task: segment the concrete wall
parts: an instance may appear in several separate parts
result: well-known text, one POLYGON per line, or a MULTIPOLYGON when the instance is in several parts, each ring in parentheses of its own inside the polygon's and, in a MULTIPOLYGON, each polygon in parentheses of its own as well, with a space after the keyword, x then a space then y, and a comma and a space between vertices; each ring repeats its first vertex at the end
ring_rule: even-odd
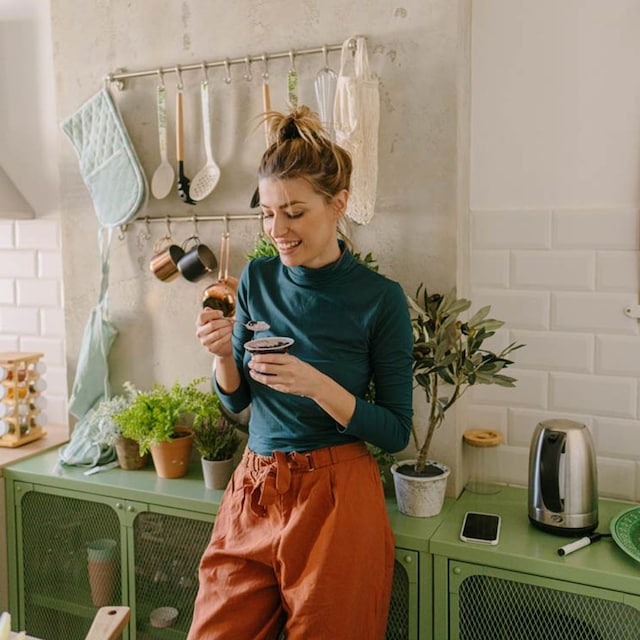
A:
MULTIPOLYGON (((367 35, 371 68, 381 77, 381 111, 377 213, 369 226, 351 229, 358 250, 374 253, 382 272, 400 282, 411 293, 423 279, 433 288, 449 288, 456 283, 456 226, 459 3, 448 0, 413 0, 391 5, 383 0, 343 2, 338 0, 272 1, 240 0, 232 4, 199 0, 179 2, 150 0, 88 3, 82 0, 51 0, 51 10, 58 114, 60 119, 72 113, 102 86, 104 75, 121 67, 135 71, 315 47, 342 42, 356 34, 367 35)), ((194 321, 206 283, 158 282, 147 269, 155 242, 164 234, 164 225, 151 225, 149 239, 144 223, 131 224, 123 239, 113 238, 110 295, 112 319, 121 332, 111 352, 112 381, 116 391, 125 379, 144 387, 156 381, 168 383, 210 373, 211 360, 194 338, 194 321)), ((261 111, 261 62, 252 67, 253 80, 245 81, 243 65, 231 67, 232 82, 227 85, 223 68, 211 69, 214 156, 221 168, 221 179, 212 195, 192 209, 174 193, 162 201, 151 199, 142 216, 181 216, 187 220, 172 226, 174 240, 182 241, 194 231, 190 216, 246 212, 255 186, 255 170, 265 142, 256 118, 261 111)), ((84 323, 97 297, 99 278, 95 216, 71 146, 61 137, 62 230, 69 381, 74 374, 84 323)), ((159 164, 155 106, 156 76, 129 81, 124 91, 112 90, 148 178, 159 164)), ((191 178, 204 162, 198 93, 202 72, 183 72, 185 111, 185 172, 191 178)), ((232 272, 238 275, 259 230, 258 220, 231 224, 232 272)), ((295 58, 300 80, 300 101, 314 105, 313 80, 323 64, 322 55, 295 58)), ((285 109, 287 58, 269 62, 272 107, 285 109)), ((459 449, 453 428, 439 437, 437 455, 455 467, 459 449)), ((174 124, 175 75, 168 74, 169 154, 175 163, 174 124)), ((217 253, 222 223, 199 223, 200 235, 217 253)), ((337 71, 340 56, 331 52, 329 64, 337 71)), ((416 401, 419 422, 425 403, 419 394, 416 401)))

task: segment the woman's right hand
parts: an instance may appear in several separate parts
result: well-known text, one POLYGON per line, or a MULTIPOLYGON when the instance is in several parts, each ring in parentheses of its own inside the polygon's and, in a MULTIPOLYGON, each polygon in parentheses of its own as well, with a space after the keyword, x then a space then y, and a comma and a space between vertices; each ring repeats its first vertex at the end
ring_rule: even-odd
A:
POLYGON ((233 322, 224 316, 222 310, 215 310, 208 307, 199 312, 196 322, 196 336, 204 348, 213 355, 220 357, 229 357, 233 355, 232 342, 232 336, 233 322))

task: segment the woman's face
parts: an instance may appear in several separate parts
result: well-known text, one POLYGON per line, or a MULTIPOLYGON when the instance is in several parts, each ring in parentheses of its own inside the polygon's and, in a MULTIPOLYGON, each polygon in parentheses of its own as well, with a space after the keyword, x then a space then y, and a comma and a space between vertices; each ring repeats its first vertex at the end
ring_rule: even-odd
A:
POLYGON ((338 192, 328 204, 323 196, 315 192, 309 183, 303 178, 284 179, 263 178, 259 182, 260 203, 264 216, 264 224, 265 230, 277 247, 282 263, 289 267, 300 266, 311 268, 320 268, 338 259, 340 254, 337 238, 337 222, 344 215, 348 195, 346 190, 338 192))

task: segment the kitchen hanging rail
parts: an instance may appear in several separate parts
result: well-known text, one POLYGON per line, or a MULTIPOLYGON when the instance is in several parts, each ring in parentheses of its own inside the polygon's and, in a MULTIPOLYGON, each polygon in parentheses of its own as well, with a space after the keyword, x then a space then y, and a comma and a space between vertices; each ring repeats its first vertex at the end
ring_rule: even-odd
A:
POLYGON ((234 214, 200 215, 182 216, 150 216, 140 217, 124 225, 119 225, 119 239, 123 240, 127 230, 130 225, 136 223, 144 223, 147 227, 152 223, 163 223, 169 226, 174 223, 179 222, 189 222, 195 225, 200 222, 224 222, 225 230, 228 231, 228 226, 230 222, 251 220, 262 221, 263 215, 260 211, 259 213, 234 214))
MULTIPOLYGON (((224 67, 227 72, 227 77, 230 81, 229 66, 241 64, 245 66, 245 79, 251 80, 250 68, 253 62, 262 62, 264 66, 263 78, 268 78, 267 63, 271 60, 288 58, 293 62, 295 57, 318 54, 325 54, 331 51, 341 51, 343 44, 332 44, 313 48, 303 49, 261 54, 229 59, 229 58, 213 61, 206 61, 184 65, 176 65, 138 71, 127 71, 119 69, 105 76, 105 83, 110 84, 114 82, 119 90, 125 90, 125 80, 158 75, 162 78, 164 74, 171 73, 179 74, 186 71, 201 71, 216 67, 224 67)), ((355 55, 357 36, 353 36, 349 40, 348 46, 355 55)))

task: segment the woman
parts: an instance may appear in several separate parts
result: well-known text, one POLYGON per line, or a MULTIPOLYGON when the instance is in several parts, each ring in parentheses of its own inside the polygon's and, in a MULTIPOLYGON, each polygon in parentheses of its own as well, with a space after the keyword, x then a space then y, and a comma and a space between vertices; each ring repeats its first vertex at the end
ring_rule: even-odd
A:
POLYGON ((406 299, 400 286, 357 262, 339 235, 338 227, 345 214, 351 170, 350 156, 325 135, 316 115, 303 106, 288 115, 272 113, 268 117, 273 142, 264 154, 257 174, 265 230, 278 249, 279 257, 253 259, 243 271, 237 290, 237 320, 261 319, 272 325, 267 335, 290 336, 296 341, 286 354, 248 355, 242 344, 255 337, 216 310, 204 309, 198 317, 196 336, 215 359, 214 386, 226 408, 237 414, 251 403, 248 446, 220 504, 209 548, 203 556, 190 640, 257 640, 277 638, 283 628, 288 639, 384 639, 394 563, 394 547, 377 466, 363 442, 368 441, 388 451, 399 451, 408 444, 412 411, 412 336, 406 299), (371 378, 375 383, 375 404, 364 400, 371 378))

